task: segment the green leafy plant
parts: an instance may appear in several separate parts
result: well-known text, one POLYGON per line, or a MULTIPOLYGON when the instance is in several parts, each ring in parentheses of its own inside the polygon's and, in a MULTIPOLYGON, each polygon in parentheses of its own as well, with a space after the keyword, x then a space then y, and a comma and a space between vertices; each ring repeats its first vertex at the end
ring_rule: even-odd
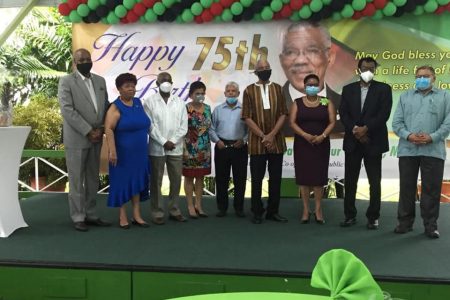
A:
MULTIPOLYGON (((25 106, 16 106, 14 109, 14 115, 13 124, 17 126, 31 126, 31 131, 25 145, 25 149, 46 150, 62 150, 63 146, 61 142, 62 120, 57 99, 55 98, 49 98, 43 94, 38 94, 30 98, 30 103, 25 106)), ((61 176, 60 172, 45 164, 39 164, 39 176, 46 176, 48 184, 61 176)), ((35 175, 34 164, 28 163, 21 167, 19 177, 27 182, 35 175)), ((49 158, 48 161, 64 171, 66 168, 65 163, 65 159, 61 158, 49 158)))

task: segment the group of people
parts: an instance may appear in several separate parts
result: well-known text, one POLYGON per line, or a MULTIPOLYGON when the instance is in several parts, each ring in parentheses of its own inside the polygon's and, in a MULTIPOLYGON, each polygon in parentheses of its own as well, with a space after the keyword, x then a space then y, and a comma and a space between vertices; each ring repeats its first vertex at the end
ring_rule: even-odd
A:
MULTIPOLYGON (((247 174, 248 157, 250 158, 252 223, 261 224, 264 219, 287 223, 286 218, 279 214, 283 156, 286 146, 283 128, 288 123, 294 137, 294 156, 296 181, 303 201, 303 209, 300 219, 302 224, 309 223, 312 215, 318 224, 325 224, 321 203, 324 187, 327 183, 330 151, 330 139, 338 122, 344 131, 345 171, 344 219, 340 226, 349 227, 356 223, 355 197, 361 164, 363 159, 370 185, 370 202, 366 213, 368 229, 377 229, 379 225, 381 194, 381 172, 382 154, 389 150, 387 123, 392 107, 392 91, 388 84, 373 80, 378 63, 371 57, 362 58, 358 63, 359 81, 346 85, 343 89, 339 106, 323 95, 324 84, 322 74, 303 74, 304 94, 292 99, 289 111, 283 87, 271 80, 271 67, 267 60, 260 59, 254 68, 257 81, 244 89, 241 104, 239 85, 235 82, 227 83, 224 90, 225 101, 217 105, 213 111, 205 101, 206 85, 201 81, 192 82, 189 91, 190 100, 186 103, 172 93, 172 76, 164 71, 157 76, 158 92, 145 99, 135 98, 137 79, 133 74, 125 73, 115 79, 120 96, 109 105, 104 78, 90 72, 92 65, 90 54, 85 48, 74 52, 74 72, 60 79, 58 96, 64 121, 64 139, 69 180, 69 194, 70 212, 76 230, 87 231, 89 225, 106 226, 111 224, 95 215, 95 200, 98 184, 99 157, 103 132, 108 144, 110 184, 108 206, 119 207, 119 224, 122 229, 130 228, 130 223, 142 227, 149 227, 140 212, 139 202, 151 198, 151 222, 160 225, 166 221, 161 188, 163 175, 166 168, 170 183, 168 210, 169 219, 180 222, 186 221, 178 205, 181 181, 183 175, 189 217, 194 219, 208 216, 202 207, 203 177, 211 173, 211 141, 215 143, 214 156, 216 179, 217 218, 226 216, 228 209, 228 192, 231 169, 233 174, 234 194, 234 212, 239 217, 244 217, 244 198, 247 174), (261 199, 262 184, 267 168, 269 176, 268 202, 265 207, 261 199), (132 200, 132 220, 128 220, 125 204, 132 200), (315 206, 311 213, 309 201, 313 194, 315 206)), ((411 231, 415 215, 416 184, 419 168, 422 176, 421 212, 427 237, 438 238, 437 221, 439 213, 440 185, 443 175, 445 156, 445 140, 450 131, 450 93, 434 88, 435 74, 431 66, 418 67, 416 74, 416 87, 402 94, 394 116, 393 129, 399 137, 400 194, 396 234, 411 231)), ((310 49, 300 50, 286 43, 280 61, 310 59, 319 54, 310 49)))

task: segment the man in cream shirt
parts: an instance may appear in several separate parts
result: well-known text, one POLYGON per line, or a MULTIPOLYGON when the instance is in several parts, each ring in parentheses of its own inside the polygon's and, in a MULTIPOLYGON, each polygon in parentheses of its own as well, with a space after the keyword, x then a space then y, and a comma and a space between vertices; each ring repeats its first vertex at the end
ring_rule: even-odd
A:
POLYGON ((172 88, 172 77, 168 72, 163 72, 158 75, 156 83, 159 89, 159 92, 142 100, 144 108, 151 121, 149 152, 151 163, 150 195, 151 201, 151 212, 152 222, 159 225, 164 224, 164 212, 162 200, 161 188, 165 165, 167 165, 167 171, 170 182, 169 201, 168 205, 169 215, 169 219, 180 222, 185 222, 186 218, 181 213, 178 207, 178 203, 181 184, 182 169, 183 139, 187 132, 187 123, 188 119, 185 104, 179 97, 171 94, 172 88))

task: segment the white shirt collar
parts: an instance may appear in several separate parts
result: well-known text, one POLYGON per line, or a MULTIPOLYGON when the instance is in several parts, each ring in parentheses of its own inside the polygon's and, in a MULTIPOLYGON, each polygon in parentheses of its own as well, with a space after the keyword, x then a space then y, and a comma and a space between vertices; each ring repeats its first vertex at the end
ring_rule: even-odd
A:
POLYGON ((87 79, 91 79, 92 77, 93 76, 89 77, 86 77, 77 70, 77 72, 83 81, 87 79))

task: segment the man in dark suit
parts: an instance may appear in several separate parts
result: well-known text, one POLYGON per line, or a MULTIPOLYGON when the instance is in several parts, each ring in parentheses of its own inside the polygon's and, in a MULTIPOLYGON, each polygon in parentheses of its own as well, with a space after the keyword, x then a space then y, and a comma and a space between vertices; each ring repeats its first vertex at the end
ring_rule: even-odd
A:
MULTIPOLYGON (((338 110, 336 124, 331 133, 330 138, 335 139, 339 139, 343 137, 344 133, 344 128, 340 119, 339 110, 341 96, 330 88, 325 82, 325 76, 327 68, 334 63, 336 54, 331 47, 331 37, 327 28, 319 23, 307 21, 301 21, 292 24, 282 33, 282 52, 279 56, 280 62, 286 76, 287 80, 282 89, 288 111, 295 99, 305 96, 304 77, 310 74, 314 74, 318 76, 320 80, 320 91, 318 95, 330 99, 338 110)), ((343 179, 335 183, 336 197, 340 198, 344 197, 343 179)), ((285 122, 283 129, 285 137, 294 137, 293 130, 289 127, 289 122, 285 122)))
POLYGON ((105 78, 91 73, 92 63, 90 52, 85 49, 77 49, 73 55, 73 62, 74 72, 61 78, 58 87, 58 95, 63 122, 63 140, 65 147, 66 160, 69 182, 69 201, 70 215, 74 224, 74 228, 79 231, 88 231, 88 225, 101 226, 107 226, 111 224, 97 217, 95 210, 99 179, 99 169, 100 153, 102 141, 104 117, 108 102, 105 78))
POLYGON ((381 176, 382 154, 389 150, 388 133, 386 124, 390 115, 392 104, 392 91, 390 86, 384 83, 372 80, 378 64, 372 57, 366 57, 359 60, 358 65, 358 70, 361 80, 344 86, 342 93, 340 111, 342 122, 345 128, 345 134, 342 148, 345 152, 345 188, 344 207, 345 219, 341 224, 342 228, 355 225, 357 211, 355 205, 355 200, 362 159, 365 166, 370 186, 370 202, 366 214, 368 220, 367 229, 377 229, 381 202, 381 176))

